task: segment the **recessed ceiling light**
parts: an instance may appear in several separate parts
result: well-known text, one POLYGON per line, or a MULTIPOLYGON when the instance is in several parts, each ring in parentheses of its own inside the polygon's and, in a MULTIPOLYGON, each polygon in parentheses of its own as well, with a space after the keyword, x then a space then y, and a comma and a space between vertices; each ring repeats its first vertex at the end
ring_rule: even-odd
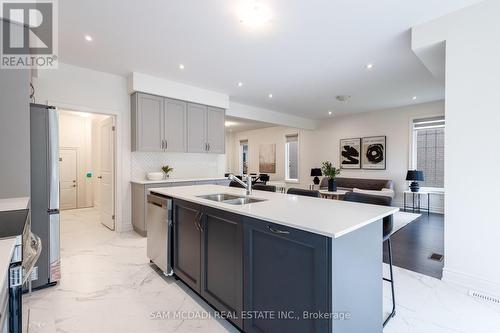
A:
POLYGON ((417 96, 413 96, 412 99, 412 100, 416 100, 417 98, 417 96))
POLYGON ((269 99, 273 98, 273 94, 268 94, 268 98, 271 98, 269 99))
POLYGON ((243 83, 242 82, 238 82, 238 87, 242 87, 243 85, 243 83))
POLYGON ((184 70, 185 66, 183 64, 179 64, 179 68, 180 70, 184 70))
POLYGON ((89 35, 85 35, 85 37, 84 37, 86 41, 90 41, 89 42, 93 40, 93 38, 89 35))
POLYGON ((328 115, 332 116, 330 115, 332 115, 332 111, 328 111, 328 115))
POLYGON ((371 63, 370 63, 366 65, 366 69, 369 70, 373 69, 374 65, 371 63))
POLYGON ((253 1, 247 1, 245 5, 240 8, 239 12, 240 23, 244 24, 252 28, 257 28, 271 21, 272 15, 270 8, 264 3, 257 1, 251 0, 253 1))

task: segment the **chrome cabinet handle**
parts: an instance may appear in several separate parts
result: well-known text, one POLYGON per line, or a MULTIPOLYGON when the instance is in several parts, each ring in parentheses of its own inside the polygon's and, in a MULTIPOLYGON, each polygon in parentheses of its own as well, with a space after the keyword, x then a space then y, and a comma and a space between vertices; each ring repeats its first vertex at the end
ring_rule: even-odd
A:
POLYGON ((201 231, 198 225, 197 220, 197 216, 199 215, 197 215, 194 220, 193 222, 196 229, 196 230, 201 231))
POLYGON ((199 212, 197 212, 196 215, 194 222, 195 226, 198 231, 202 232, 204 231, 202 227, 200 222, 203 215, 203 213, 199 212))
POLYGON ((161 149, 164 149, 164 140, 161 140, 161 149))
POLYGON ((208 151, 210 151, 211 148, 210 143, 207 143, 208 147, 208 151))
POLYGON ((168 142, 169 141, 165 140, 165 149, 168 149, 168 142))
POLYGON ((286 230, 282 230, 276 229, 268 225, 267 227, 272 233, 279 234, 290 234, 290 232, 286 230))
POLYGON ((198 225, 201 232, 204 232, 205 230, 202 225, 201 220, 203 216, 203 213, 200 213, 198 219, 198 225))

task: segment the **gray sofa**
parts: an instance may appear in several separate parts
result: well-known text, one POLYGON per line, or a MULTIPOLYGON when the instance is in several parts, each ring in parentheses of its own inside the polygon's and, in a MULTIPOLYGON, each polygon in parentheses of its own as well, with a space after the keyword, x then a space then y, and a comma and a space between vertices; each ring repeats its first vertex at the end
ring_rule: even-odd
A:
MULTIPOLYGON (((365 190, 372 190, 379 191, 384 188, 394 190, 394 184, 392 180, 380 179, 370 179, 356 178, 352 178, 336 177, 337 185, 338 190, 344 190, 351 191, 355 188, 365 190)), ((321 181, 320 185, 320 189, 328 189, 328 178, 324 177, 321 181)))

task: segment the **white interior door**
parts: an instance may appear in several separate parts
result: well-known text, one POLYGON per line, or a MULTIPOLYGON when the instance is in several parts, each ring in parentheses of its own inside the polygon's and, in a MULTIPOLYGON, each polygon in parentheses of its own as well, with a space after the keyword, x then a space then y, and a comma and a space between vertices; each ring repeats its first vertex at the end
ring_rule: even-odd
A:
POLYGON ((100 161, 101 159, 99 174, 98 178, 99 182, 100 202, 99 207, 101 223, 112 230, 115 228, 114 219, 115 214, 114 185, 115 180, 114 169, 115 169, 114 162, 115 157, 114 148, 115 143, 114 136, 114 132, 113 117, 110 117, 100 122, 100 161))
POLYGON ((60 209, 73 209, 77 208, 77 148, 60 148, 59 154, 60 172, 60 209))

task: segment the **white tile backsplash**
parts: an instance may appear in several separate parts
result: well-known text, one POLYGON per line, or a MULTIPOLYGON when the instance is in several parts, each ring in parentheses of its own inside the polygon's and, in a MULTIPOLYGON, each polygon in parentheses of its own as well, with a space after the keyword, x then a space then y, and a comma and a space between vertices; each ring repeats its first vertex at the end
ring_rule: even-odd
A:
POLYGON ((181 153, 142 152, 133 152, 131 155, 131 175, 132 179, 145 179, 146 173, 150 172, 161 171, 162 165, 169 165, 174 168, 170 178, 208 177, 223 177, 225 170, 225 155, 221 154, 203 154, 181 153))

